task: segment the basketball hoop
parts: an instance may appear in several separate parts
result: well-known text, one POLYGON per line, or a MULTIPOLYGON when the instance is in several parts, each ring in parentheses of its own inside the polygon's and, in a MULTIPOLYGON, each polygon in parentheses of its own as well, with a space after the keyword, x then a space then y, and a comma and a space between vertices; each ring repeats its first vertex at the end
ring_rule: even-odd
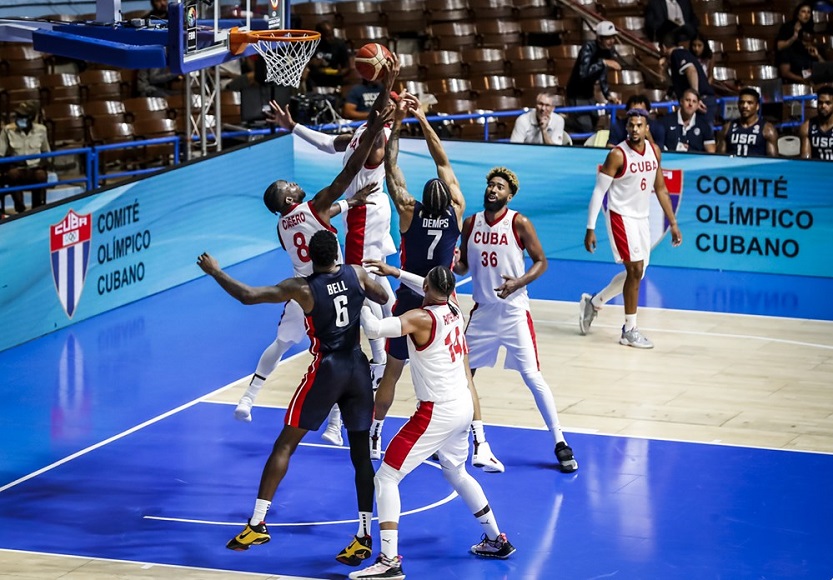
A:
POLYGON ((234 27, 229 34, 229 49, 234 54, 241 54, 250 43, 266 62, 267 71, 266 82, 273 82, 286 86, 299 87, 302 73, 313 54, 320 40, 320 33, 306 30, 267 30, 242 32, 234 27))

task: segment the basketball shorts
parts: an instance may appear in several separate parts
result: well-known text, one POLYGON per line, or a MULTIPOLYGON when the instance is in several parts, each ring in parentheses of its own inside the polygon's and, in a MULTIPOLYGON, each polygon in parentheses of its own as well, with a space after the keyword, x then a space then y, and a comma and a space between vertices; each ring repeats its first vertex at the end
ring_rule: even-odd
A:
POLYGON ((650 225, 648 218, 636 218, 621 215, 610 210, 606 215, 609 237, 614 258, 617 263, 643 261, 643 269, 648 267, 651 246, 650 225))
MULTIPOLYGON (((424 297, 417 294, 401 284, 396 293, 396 301, 393 306, 392 315, 397 316, 414 309, 418 308, 422 305, 424 297)), ((407 360, 409 357, 406 335, 401 337, 391 338, 387 339, 386 346, 386 352, 391 356, 400 360, 407 360)))
POLYGON ((305 315, 300 305, 292 299, 286 303, 278 325, 277 336, 277 340, 289 344, 297 344, 303 341, 306 336, 305 315))
POLYGON ((361 265, 363 259, 371 259, 384 260, 387 256, 396 252, 396 247, 390 234, 391 226, 391 212, 390 199, 387 194, 380 192, 370 196, 367 201, 372 201, 373 205, 358 206, 349 210, 344 218, 346 229, 344 259, 347 264, 361 265))
POLYGON ((284 420, 286 425, 309 430, 317 430, 326 419, 333 405, 338 404, 342 414, 343 423, 348 431, 362 431, 370 429, 374 405, 368 357, 357 347, 348 351, 337 351, 326 353, 315 353, 312 362, 290 401, 284 420))
POLYGON ((385 451, 384 463, 395 470, 400 480, 433 454, 438 453, 443 463, 456 467, 467 462, 469 447, 469 429, 473 416, 473 405, 470 395, 456 400, 439 403, 420 401, 415 412, 392 439, 385 451))
POLYGON ((469 364, 472 369, 495 366, 500 346, 506 349, 504 368, 524 372, 536 372, 540 369, 535 331, 530 311, 525 308, 501 303, 476 304, 470 314, 465 335, 469 350, 469 364))

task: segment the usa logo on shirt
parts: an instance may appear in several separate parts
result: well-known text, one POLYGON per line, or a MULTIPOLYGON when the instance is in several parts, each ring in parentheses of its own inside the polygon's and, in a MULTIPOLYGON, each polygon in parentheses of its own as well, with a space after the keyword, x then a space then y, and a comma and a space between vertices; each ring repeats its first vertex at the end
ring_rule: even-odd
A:
POLYGON ((81 215, 70 209, 64 218, 58 223, 50 226, 50 248, 52 272, 56 290, 60 301, 68 317, 72 318, 81 296, 88 268, 92 234, 91 219, 92 214, 81 215))

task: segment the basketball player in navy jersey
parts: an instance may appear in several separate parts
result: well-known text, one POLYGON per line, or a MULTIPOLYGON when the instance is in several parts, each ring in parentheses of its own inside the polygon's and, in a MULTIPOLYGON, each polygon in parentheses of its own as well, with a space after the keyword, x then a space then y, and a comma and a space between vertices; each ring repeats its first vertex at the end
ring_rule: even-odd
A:
POLYGON ((801 157, 805 159, 833 160, 833 87, 824 86, 817 89, 817 116, 804 122, 800 128, 801 144, 801 157))
POLYGON ((533 395, 537 406, 555 442, 555 454, 562 472, 569 473, 576 471, 578 466, 572 450, 566 442, 558 417, 553 395, 540 370, 537 346, 526 286, 541 276, 547 267, 547 259, 534 227, 529 218, 509 208, 508 204, 518 192, 519 182, 515 173, 505 167, 494 167, 486 176, 487 185, 484 195, 484 210, 466 218, 463 229, 460 258, 454 271, 461 276, 471 271, 474 304, 465 334, 469 346, 472 375, 481 367, 494 367, 501 347, 506 349, 504 368, 518 371, 533 395), (533 262, 527 270, 524 257, 526 251, 533 262))
POLYGON ((744 157, 751 156, 764 156, 777 157, 777 144, 778 134, 773 125, 762 118, 759 113, 760 103, 760 94, 754 89, 747 87, 739 91, 738 104, 740 118, 727 122, 721 131, 718 148, 718 153, 744 157))
POLYGON ((616 275, 604 289, 594 295, 583 294, 580 302, 579 327, 582 335, 587 333, 591 324, 604 304, 620 293, 624 296, 625 321, 619 344, 636 348, 647 349, 653 348, 653 343, 641 334, 637 326, 637 314, 639 287, 649 261, 651 245, 649 225, 650 194, 655 193, 669 223, 673 246, 678 246, 682 240, 660 165, 661 154, 658 146, 647 141, 648 127, 648 112, 642 109, 633 109, 627 112, 627 139, 611 150, 598 174, 588 209, 588 216, 584 244, 587 251, 593 253, 596 248, 596 222, 606 194, 608 200, 606 218, 611 246, 615 261, 624 265, 625 271, 616 275))
POLYGON ((291 277, 274 286, 252 287, 232 278, 221 269, 216 259, 204 252, 196 262, 202 270, 213 277, 226 292, 244 304, 277 303, 295 300, 304 311, 313 361, 289 403, 282 430, 264 467, 253 512, 243 531, 227 543, 227 548, 240 551, 271 540, 264 520, 278 487, 287 471, 290 458, 308 431, 318 429, 325 420, 333 405, 339 405, 347 429, 359 508, 360 532, 336 558, 341 562, 355 567, 371 554, 370 524, 374 499, 373 469, 367 444, 373 408, 373 394, 368 360, 360 348, 360 315, 365 297, 379 304, 389 300, 385 289, 369 277, 361 266, 339 264, 339 243, 334 233, 321 229, 311 236, 308 246, 314 273, 305 277, 291 277))

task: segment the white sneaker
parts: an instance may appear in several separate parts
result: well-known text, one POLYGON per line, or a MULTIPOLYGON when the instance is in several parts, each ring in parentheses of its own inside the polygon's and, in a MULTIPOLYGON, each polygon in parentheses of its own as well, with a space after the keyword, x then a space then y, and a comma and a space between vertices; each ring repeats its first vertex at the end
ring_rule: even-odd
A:
POLYGON ((340 422, 336 425, 329 423, 324 431, 320 437, 325 441, 337 446, 343 446, 343 440, 341 426, 340 422))
POLYGON ((481 468, 486 472, 493 473, 501 473, 505 471, 504 465, 493 455, 488 442, 483 442, 475 446, 475 450, 472 456, 472 467, 481 468))
POLYGON ((366 580, 375 579, 398 580, 404 580, 405 576, 402 570, 402 557, 398 556, 395 558, 389 559, 380 553, 374 564, 362 570, 351 572, 348 577, 352 580, 366 580))
POLYGON ((582 335, 586 335, 593 321, 596 317, 598 313, 592 302, 593 296, 583 292, 580 302, 579 324, 580 334, 582 335))
POLYGON ((252 422, 251 411, 253 404, 252 399, 247 396, 242 396, 234 412, 235 419, 244 422, 252 422))
POLYGON ((621 338, 619 342, 623 345, 643 349, 652 349, 654 346, 652 342, 641 334, 637 328, 634 328, 626 332, 623 325, 621 338))

